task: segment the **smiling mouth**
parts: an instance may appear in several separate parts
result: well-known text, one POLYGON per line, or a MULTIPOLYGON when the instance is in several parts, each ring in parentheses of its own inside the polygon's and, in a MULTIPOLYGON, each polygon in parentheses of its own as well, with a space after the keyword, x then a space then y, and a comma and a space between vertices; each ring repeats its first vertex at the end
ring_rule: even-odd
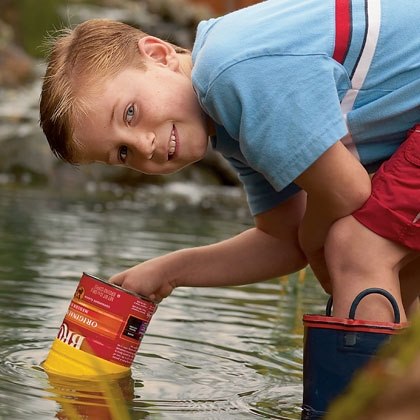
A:
POLYGON ((177 141, 176 135, 175 126, 173 125, 170 137, 168 152, 168 159, 170 160, 174 155, 176 151, 177 141))

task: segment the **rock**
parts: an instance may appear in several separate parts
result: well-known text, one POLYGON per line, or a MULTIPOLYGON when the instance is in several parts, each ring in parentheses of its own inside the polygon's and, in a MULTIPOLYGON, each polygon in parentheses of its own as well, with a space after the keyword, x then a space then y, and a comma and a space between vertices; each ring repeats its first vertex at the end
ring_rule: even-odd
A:
POLYGON ((23 49, 18 46, 13 42, 14 36, 12 27, 4 22, 0 21, 0 86, 18 86, 32 79, 34 75, 33 70, 33 63, 31 58, 25 53, 23 49))
POLYGON ((39 130, 37 134, 33 133, 27 136, 20 138, 16 136, 2 141, 1 144, 2 152, 0 155, 0 173, 5 173, 13 176, 16 181, 20 181, 26 183, 44 183, 50 178, 53 166, 53 161, 51 158, 51 152, 44 145, 45 141, 42 134, 39 130))
POLYGON ((5 86, 12 87, 21 85, 29 81, 34 78, 33 66, 33 62, 23 50, 16 46, 12 45, 8 47, 0 48, 0 86, 5 86))

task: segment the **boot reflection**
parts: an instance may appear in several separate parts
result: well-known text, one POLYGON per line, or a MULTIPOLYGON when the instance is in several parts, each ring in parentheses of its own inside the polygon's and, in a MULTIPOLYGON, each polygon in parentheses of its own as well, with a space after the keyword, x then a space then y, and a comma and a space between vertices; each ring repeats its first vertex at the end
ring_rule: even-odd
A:
POLYGON ((134 397, 134 382, 130 375, 122 378, 102 377, 95 380, 81 380, 48 374, 49 384, 51 386, 46 389, 51 395, 49 398, 56 401, 59 405, 59 409, 55 417, 61 420, 74 420, 78 419, 93 420, 131 420, 129 408, 134 397))

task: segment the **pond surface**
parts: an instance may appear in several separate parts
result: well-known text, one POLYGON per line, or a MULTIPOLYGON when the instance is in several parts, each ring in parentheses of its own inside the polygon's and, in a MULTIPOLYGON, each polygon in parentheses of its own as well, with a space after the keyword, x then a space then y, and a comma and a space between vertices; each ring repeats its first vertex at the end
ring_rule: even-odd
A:
POLYGON ((309 272, 244 287, 178 289, 160 305, 149 326, 133 365, 131 377, 115 383, 79 383, 49 378, 41 366, 57 333, 83 271, 105 278, 140 261, 183 247, 202 245, 226 238, 247 228, 251 222, 242 198, 235 188, 219 189, 174 184, 166 187, 147 187, 134 191, 102 188, 92 185, 82 192, 0 186, 0 419, 14 420, 83 419, 190 419, 299 419, 302 393, 302 313, 323 312, 325 296, 309 272))

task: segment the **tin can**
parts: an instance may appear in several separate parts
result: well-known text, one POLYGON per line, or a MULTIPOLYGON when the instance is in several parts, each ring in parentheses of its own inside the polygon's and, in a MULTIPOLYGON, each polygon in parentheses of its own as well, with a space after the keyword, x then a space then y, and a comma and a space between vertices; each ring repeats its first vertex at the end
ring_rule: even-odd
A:
POLYGON ((54 418, 65 420, 63 419, 72 420, 128 420, 132 419, 130 412, 130 407, 134 397, 134 380, 130 375, 116 378, 112 377, 111 378, 102 376, 89 379, 79 379, 56 375, 48 375, 48 382, 45 390, 48 394, 48 398, 57 402, 57 411, 54 418))
POLYGON ((157 307, 156 303, 121 287, 104 281, 87 273, 83 273, 73 298, 70 303, 69 307, 43 367, 47 373, 75 377, 92 377, 104 375, 116 375, 120 376, 129 375, 131 371, 131 366, 149 323, 157 307))

